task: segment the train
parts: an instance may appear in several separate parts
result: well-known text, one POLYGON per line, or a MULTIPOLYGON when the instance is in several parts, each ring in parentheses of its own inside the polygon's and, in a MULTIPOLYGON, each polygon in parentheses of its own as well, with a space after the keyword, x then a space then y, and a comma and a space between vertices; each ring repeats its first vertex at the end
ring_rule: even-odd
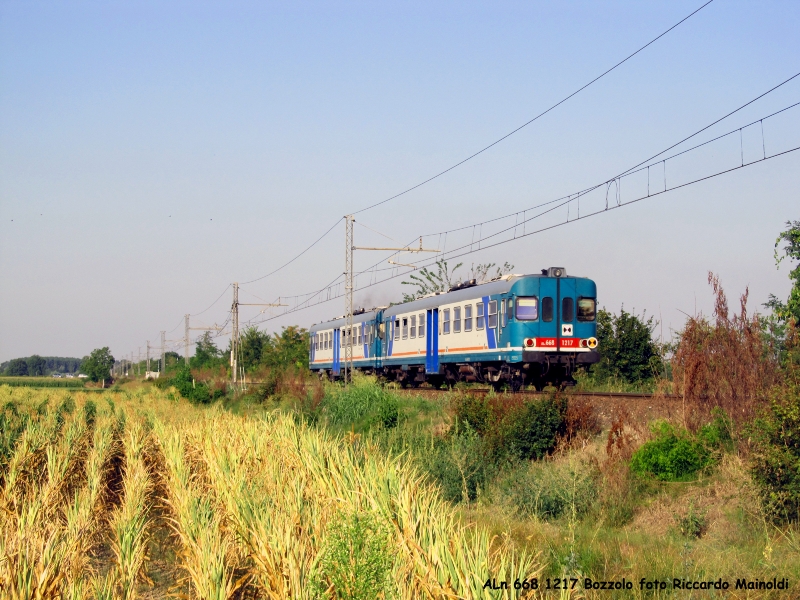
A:
POLYGON ((309 368, 323 378, 334 380, 343 376, 346 347, 352 343, 352 370, 375 375, 405 387, 417 387, 425 383, 437 388, 463 382, 476 382, 515 391, 527 385, 540 389, 548 385, 560 386, 574 382, 573 375, 578 367, 599 362, 597 332, 597 289, 594 281, 585 277, 569 276, 564 267, 551 267, 531 275, 507 274, 482 283, 471 280, 409 302, 354 312, 350 328, 346 316, 313 325, 310 329, 309 368))

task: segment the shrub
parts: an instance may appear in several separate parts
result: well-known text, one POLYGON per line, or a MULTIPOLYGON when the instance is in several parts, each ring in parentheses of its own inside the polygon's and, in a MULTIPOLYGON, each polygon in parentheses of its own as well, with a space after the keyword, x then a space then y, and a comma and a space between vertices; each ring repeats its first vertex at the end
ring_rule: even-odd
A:
MULTIPOLYGON (((766 510, 773 520, 780 522, 800 522, 800 361, 796 357, 787 364, 785 382, 772 390, 768 407, 749 429, 753 444, 753 476, 761 491, 762 500, 766 510)), ((790 326, 788 341, 790 358, 796 356, 796 351, 800 346, 796 330, 790 326)))
POLYGON ((506 438, 509 452, 520 459, 541 459, 555 448, 559 436, 565 434, 565 416, 567 405, 566 400, 552 397, 539 400, 531 400, 525 403, 522 410, 515 417, 513 421, 504 424, 509 428, 506 438))
POLYGON ((441 487, 443 497, 450 502, 468 502, 476 499, 485 486, 491 467, 491 460, 485 444, 476 431, 467 425, 457 426, 445 436, 432 438, 429 447, 416 450, 422 469, 441 487))
POLYGON ((554 449, 559 437, 566 433, 566 422, 567 404, 566 400, 553 396, 541 399, 522 399, 518 396, 511 398, 495 396, 476 397, 467 395, 453 400, 453 409, 456 422, 464 424, 481 436, 485 441, 487 450, 495 461, 505 457, 521 459, 540 459, 554 449))
POLYGON ((761 321, 757 315, 749 316, 747 310, 748 290, 740 297, 740 313, 730 315, 727 298, 717 276, 709 272, 708 279, 715 296, 714 321, 701 316, 690 317, 680 335, 672 360, 673 378, 676 393, 684 396, 689 426, 693 431, 697 424, 708 418, 714 408, 722 408, 736 423, 749 422, 755 417, 757 407, 767 396, 768 390, 778 379, 778 365, 774 354, 763 336, 761 321))
POLYGON ((642 475, 651 475, 662 481, 675 481, 686 480, 711 463, 711 457, 709 451, 703 443, 693 438, 686 431, 678 431, 671 425, 663 421, 655 423, 652 429, 656 437, 642 445, 633 455, 631 459, 631 470, 642 475))
POLYGON ((186 365, 181 365, 176 371, 174 376, 169 380, 169 384, 175 387, 182 396, 192 402, 201 404, 211 402, 213 398, 208 386, 203 383, 199 383, 194 381, 190 368, 186 365))
POLYGON ((380 386, 374 378, 363 376, 356 376, 351 385, 344 387, 333 385, 327 387, 322 403, 323 410, 330 423, 338 425, 352 425, 359 423, 366 425, 379 423, 385 427, 394 427, 398 423, 399 411, 397 398, 389 391, 380 386))
POLYGON ((356 600, 371 600, 386 596, 390 585, 390 576, 393 564, 392 555, 390 551, 390 533, 379 517, 371 512, 354 512, 350 514, 340 513, 332 521, 328 527, 326 543, 320 563, 321 579, 318 586, 320 595, 329 598, 356 600))
POLYGON ((574 458, 565 462, 545 462, 538 464, 527 464, 512 470, 500 483, 499 490, 522 516, 533 516, 547 520, 557 519, 562 516, 567 515, 577 518, 586 514, 592 507, 597 497, 598 470, 591 463, 574 458))

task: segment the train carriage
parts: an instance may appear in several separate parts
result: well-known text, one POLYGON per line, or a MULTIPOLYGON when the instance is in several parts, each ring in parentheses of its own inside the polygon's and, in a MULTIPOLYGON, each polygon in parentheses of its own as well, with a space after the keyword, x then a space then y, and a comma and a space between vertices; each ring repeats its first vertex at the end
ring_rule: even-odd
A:
MULTIPOLYGON (((597 362, 596 315, 596 284, 588 278, 568 276, 564 268, 550 268, 537 275, 507 275, 483 284, 468 282, 443 293, 432 294, 414 301, 354 316, 354 368, 373 371, 403 385, 416 386, 424 382, 437 386, 464 381, 485 382, 496 386, 507 385, 514 390, 525 384, 541 387, 547 383, 558 384, 569 382, 576 367, 597 362), (361 342, 360 332, 365 328, 373 334, 369 342, 361 342)), ((327 373, 334 376, 339 373, 342 351, 347 339, 346 321, 342 318, 312 327, 312 370, 328 369, 327 373), (319 335, 336 338, 331 349, 319 350, 319 335)))

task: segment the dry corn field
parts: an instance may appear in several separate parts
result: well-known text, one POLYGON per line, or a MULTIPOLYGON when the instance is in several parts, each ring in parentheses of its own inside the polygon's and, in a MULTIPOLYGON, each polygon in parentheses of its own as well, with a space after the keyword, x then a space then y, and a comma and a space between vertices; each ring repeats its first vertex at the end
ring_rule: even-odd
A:
POLYGON ((507 581, 534 577, 541 571, 536 557, 511 547, 510 542, 458 520, 452 508, 403 460, 389 459, 354 436, 340 440, 305 426, 284 413, 249 419, 214 409, 199 409, 158 390, 95 394, 70 391, 0 387, 0 597, 13 599, 82 598, 118 599, 175 597, 220 600, 227 598, 361 598, 378 588, 383 598, 517 598, 521 592, 483 589, 488 576, 507 581))

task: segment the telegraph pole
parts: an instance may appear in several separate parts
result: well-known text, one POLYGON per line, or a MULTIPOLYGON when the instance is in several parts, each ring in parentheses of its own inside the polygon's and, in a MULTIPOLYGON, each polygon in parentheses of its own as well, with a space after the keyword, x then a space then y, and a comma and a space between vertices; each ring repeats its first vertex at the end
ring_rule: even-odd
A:
MULTIPOLYGON (((237 382, 238 359, 240 342, 239 329, 239 306, 258 306, 269 307, 288 306, 280 302, 280 297, 278 303, 240 303, 238 299, 238 283, 234 281, 233 286, 232 323, 231 348, 231 357, 230 361, 232 373, 232 383, 234 386, 237 382)), ((215 329, 213 328, 202 328, 205 329, 215 329)))
POLYGON ((151 369, 150 360, 150 344, 149 340, 147 340, 146 345, 146 376, 150 373, 151 369))
POLYGON ((165 359, 166 355, 165 340, 165 331, 161 331, 161 346, 160 373, 163 374, 165 370, 165 359))
MULTIPOLYGON (((401 248, 379 247, 355 247, 354 242, 353 226, 355 221, 353 215, 345 215, 345 310, 347 331, 339 334, 345 336, 345 345, 344 371, 343 378, 346 385, 352 379, 353 331, 354 255, 354 250, 375 250, 417 253, 426 252, 437 253, 441 250, 431 249, 423 249, 422 240, 420 236, 418 248, 408 246, 401 248)), ((417 268, 413 265, 402 265, 389 260, 388 263, 417 268)))
POLYGON ((185 360, 185 365, 189 366, 189 345, 190 341, 189 337, 190 325, 189 326, 190 315, 185 313, 185 336, 184 340, 185 360))
POLYGON ((345 345, 344 368, 343 377, 345 385, 352 379, 352 362, 353 358, 352 339, 353 317, 353 258, 354 244, 353 235, 354 215, 345 215, 345 285, 345 312, 347 329, 345 333, 345 345))
POLYGON ((233 282, 232 322, 231 347, 231 354, 230 361, 231 365, 232 383, 235 387, 237 381, 238 359, 239 333, 239 312, 238 289, 238 282, 233 282))

